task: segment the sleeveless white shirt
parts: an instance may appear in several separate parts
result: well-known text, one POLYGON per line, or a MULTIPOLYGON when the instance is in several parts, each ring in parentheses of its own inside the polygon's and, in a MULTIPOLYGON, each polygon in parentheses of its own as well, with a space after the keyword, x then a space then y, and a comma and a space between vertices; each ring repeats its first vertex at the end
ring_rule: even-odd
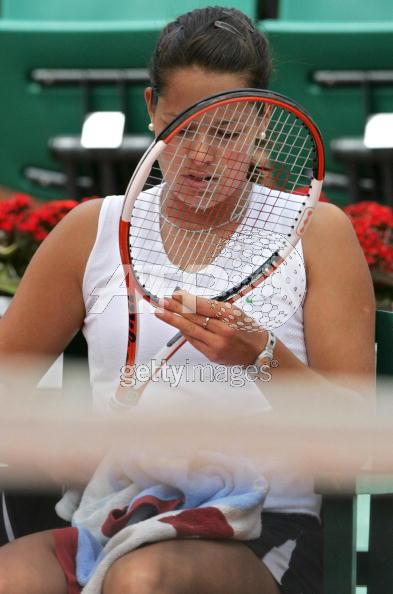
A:
MULTIPOLYGON (((88 344, 89 367, 95 408, 106 412, 111 395, 116 392, 126 357, 128 328, 128 301, 118 244, 118 229, 123 196, 109 196, 103 202, 99 218, 96 240, 87 262, 83 283, 83 295, 86 311, 83 332, 88 344)), ((304 338, 302 302, 306 291, 306 278, 300 241, 294 253, 277 271, 248 296, 242 298, 236 304, 267 327, 271 327, 277 336, 301 361, 308 364, 304 338)), ((271 407, 253 381, 246 379, 240 368, 227 368, 226 382, 222 381, 223 366, 216 366, 189 344, 185 344, 172 358, 165 377, 159 381, 161 398, 171 398, 175 391, 170 385, 180 385, 188 397, 200 398, 207 393, 209 398, 227 398, 229 393, 243 406, 247 403, 262 410, 271 407), (211 389, 206 390, 207 381, 211 381, 211 389)), ((295 513, 306 513, 319 516, 320 497, 314 493, 311 479, 305 479, 286 473, 277 473, 270 477, 270 489, 264 507, 264 511, 295 513)), ((142 300, 143 307, 138 319, 137 363, 147 363, 178 330, 154 317, 152 307, 142 300)), ((143 393, 143 406, 154 406, 158 386, 151 383, 143 393), (154 398, 149 398, 149 392, 155 388, 154 398)))

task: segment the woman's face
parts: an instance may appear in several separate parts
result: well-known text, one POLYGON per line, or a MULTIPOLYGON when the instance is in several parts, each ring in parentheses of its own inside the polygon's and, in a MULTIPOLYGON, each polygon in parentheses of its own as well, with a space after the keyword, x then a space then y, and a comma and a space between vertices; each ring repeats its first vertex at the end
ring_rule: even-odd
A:
MULTIPOLYGON (((251 106, 243 104, 244 107, 237 105, 221 106, 217 112, 208 112, 191 123, 185 132, 176 137, 160 157, 160 166, 166 182, 175 198, 190 208, 197 210, 205 210, 233 197, 239 196, 246 183, 255 132, 249 122, 254 119, 255 111, 251 106)), ((247 82, 243 76, 237 74, 210 72, 196 66, 172 71, 167 77, 165 90, 158 98, 157 104, 153 107, 150 87, 145 92, 145 98, 156 135, 160 133, 176 116, 196 102, 211 95, 247 86, 247 82)))

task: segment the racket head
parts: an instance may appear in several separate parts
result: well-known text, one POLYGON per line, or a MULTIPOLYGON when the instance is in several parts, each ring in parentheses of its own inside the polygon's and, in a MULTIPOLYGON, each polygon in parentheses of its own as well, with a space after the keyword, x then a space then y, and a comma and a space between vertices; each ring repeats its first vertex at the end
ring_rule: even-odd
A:
POLYGON ((195 104, 175 118, 158 136, 141 160, 126 191, 119 232, 122 262, 133 272, 127 276, 143 296, 154 304, 161 298, 169 296, 179 287, 199 296, 225 301, 233 300, 245 294, 273 272, 288 256, 304 233, 319 197, 324 175, 324 149, 320 132, 310 116, 296 103, 280 94, 256 89, 240 89, 214 95, 195 104))

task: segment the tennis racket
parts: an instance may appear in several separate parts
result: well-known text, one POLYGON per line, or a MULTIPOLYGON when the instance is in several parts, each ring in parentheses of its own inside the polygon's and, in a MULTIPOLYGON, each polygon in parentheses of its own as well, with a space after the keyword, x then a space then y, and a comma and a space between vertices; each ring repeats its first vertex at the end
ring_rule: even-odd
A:
MULTIPOLYGON (((276 93, 254 89, 242 89, 211 96, 195 104, 175 118, 158 136, 143 156, 132 177, 125 194, 119 229, 120 252, 126 279, 129 307, 129 328, 126 367, 131 370, 135 363, 138 331, 137 307, 141 296, 155 306, 161 298, 171 296, 174 290, 180 288, 192 294, 217 301, 234 302, 251 291, 272 273, 289 256, 304 233, 320 194, 324 173, 324 150, 320 132, 310 116, 295 102, 276 93)), ((127 406, 137 401, 143 387, 131 388, 121 384, 113 401, 114 405, 127 406)), ((176 334, 154 358, 165 364, 186 340, 181 334, 176 334)))

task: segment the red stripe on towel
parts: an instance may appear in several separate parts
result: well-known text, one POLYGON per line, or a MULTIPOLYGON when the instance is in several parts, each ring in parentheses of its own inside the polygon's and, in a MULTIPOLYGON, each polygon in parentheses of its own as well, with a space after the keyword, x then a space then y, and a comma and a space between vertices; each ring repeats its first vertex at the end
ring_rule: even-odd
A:
POLYGON ((55 552, 57 559, 63 570, 66 578, 67 586, 67 594, 80 594, 82 589, 78 583, 76 577, 76 557, 78 541, 78 531, 76 528, 68 527, 69 528, 56 529, 52 531, 55 547, 55 552))
POLYGON ((178 537, 196 537, 212 539, 223 539, 233 537, 234 533, 233 529, 228 523, 223 513, 215 507, 207 507, 201 508, 185 510, 178 514, 160 519, 160 521, 170 524, 176 529, 178 537))
POLYGON ((111 510, 101 528, 103 535, 109 538, 113 536, 126 526, 136 510, 145 505, 151 506, 152 512, 148 517, 174 510, 184 501, 180 498, 169 500, 162 500, 152 496, 144 496, 135 501, 129 510, 125 507, 121 509, 115 509, 111 510))

